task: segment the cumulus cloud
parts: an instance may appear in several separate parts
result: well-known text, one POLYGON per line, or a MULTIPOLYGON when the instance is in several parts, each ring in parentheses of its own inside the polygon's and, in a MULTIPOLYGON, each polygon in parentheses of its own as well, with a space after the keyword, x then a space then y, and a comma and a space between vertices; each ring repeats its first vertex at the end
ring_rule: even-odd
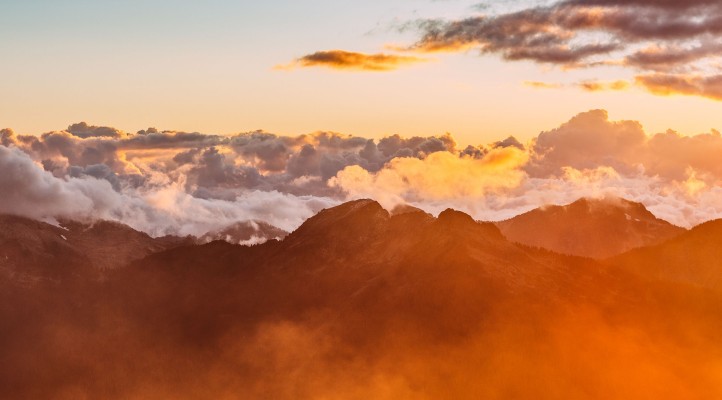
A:
POLYGON ((543 132, 525 144, 511 137, 484 145, 459 147, 451 134, 423 137, 388 136, 377 140, 324 131, 298 136, 281 136, 261 131, 222 136, 151 129, 135 134, 77 136, 65 130, 35 136, 18 134, 8 129, 0 131, 0 193, 0 212, 44 218, 106 219, 120 221, 152 235, 202 235, 242 221, 261 221, 290 232, 318 210, 355 198, 373 197, 390 209, 399 204, 412 204, 435 214, 450 207, 468 212, 478 219, 498 221, 546 204, 565 204, 584 196, 619 196, 644 203, 659 216, 684 227, 722 216, 722 166, 717 160, 722 151, 722 137, 718 131, 688 136, 671 131, 649 135, 637 121, 612 121, 605 110, 593 110, 579 114, 554 129, 543 132))
POLYGON ((436 214, 448 207, 460 209, 482 220, 502 220, 547 204, 568 204, 581 197, 598 197, 617 196, 644 203, 655 213, 673 223, 687 227, 722 216, 722 203, 718 199, 722 182, 722 169, 715 160, 722 151, 722 139, 718 131, 692 136, 684 136, 672 131, 649 136, 636 121, 610 121, 605 110, 594 110, 578 115, 554 130, 543 132, 526 146, 510 139, 471 151, 465 150, 450 158, 450 153, 405 161, 397 159, 387 163, 383 169, 374 173, 355 167, 348 167, 329 182, 348 193, 349 198, 374 197, 390 208, 399 203, 408 203, 436 214))
POLYGON ((296 196, 275 191, 264 192, 254 191, 239 192, 233 200, 209 200, 195 197, 185 191, 179 183, 167 182, 146 188, 130 190, 119 193, 108 180, 93 176, 92 170, 96 169, 101 176, 109 171, 106 166, 100 166, 62 178, 55 177, 50 171, 45 171, 24 152, 15 147, 0 146, 0 170, 4 171, 0 176, 0 212, 26 216, 39 219, 48 218, 67 218, 84 220, 105 219, 118 221, 155 236, 171 234, 180 235, 198 235, 241 221, 261 219, 282 229, 292 229, 321 209, 338 203, 332 199, 310 196, 296 196))
POLYGON ((54 217, 116 220, 153 235, 198 235, 223 228, 239 221, 258 220, 288 231, 292 230, 320 209, 337 204, 344 199, 342 191, 326 183, 347 166, 354 165, 369 171, 376 171, 395 157, 422 157, 435 152, 455 150, 452 136, 402 138, 394 136, 378 141, 331 132, 321 132, 290 137, 259 131, 226 136, 156 130, 152 128, 130 135, 116 129, 79 123, 71 125, 67 130, 49 132, 38 136, 17 135, 10 129, 0 130, 3 170, 9 173, 0 184, 0 190, 8 195, 3 197, 0 212, 24 215, 36 218, 54 217))
POLYGON ((393 209, 397 205, 409 202, 448 202, 460 198, 481 198, 496 191, 517 187, 523 179, 524 175, 520 168, 526 161, 526 153, 514 147, 493 149, 481 159, 460 156, 447 152, 434 153, 423 159, 411 158, 395 158, 377 173, 371 173, 357 166, 347 167, 330 181, 330 185, 340 187, 356 198, 370 197, 376 199, 389 209, 393 209))
POLYGON ((406 65, 415 64, 428 61, 427 59, 412 56, 381 53, 373 54, 369 54, 339 50, 331 50, 327 51, 320 51, 300 57, 290 64, 276 67, 280 69, 307 68, 308 67, 325 67, 340 70, 375 71, 377 72, 394 70, 406 65))

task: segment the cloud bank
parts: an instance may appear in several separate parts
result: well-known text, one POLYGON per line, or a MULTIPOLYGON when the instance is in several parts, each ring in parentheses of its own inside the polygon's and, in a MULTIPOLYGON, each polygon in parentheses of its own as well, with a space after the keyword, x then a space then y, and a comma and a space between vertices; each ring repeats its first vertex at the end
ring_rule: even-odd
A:
POLYGON ((670 222, 687 227, 722 216, 722 167, 717 160, 722 151, 722 137, 718 131, 689 136, 670 131, 649 135, 637 121, 610 121, 605 110, 594 110, 577 115, 567 122, 522 144, 513 137, 488 144, 460 148, 450 134, 404 138, 396 134, 376 140, 323 131, 299 136, 281 136, 259 130, 227 136, 148 129, 132 134, 113 128, 78 123, 63 130, 38 135, 19 135, 8 129, 0 130, 0 212, 39 218, 109 219, 121 222, 153 235, 202 235, 240 221, 257 220, 291 231, 319 210, 347 200, 366 197, 374 198, 390 209, 399 204, 411 204, 436 214, 449 206, 468 212, 478 219, 501 220, 546 204, 565 204, 584 196, 619 196, 644 203, 654 213, 670 222))

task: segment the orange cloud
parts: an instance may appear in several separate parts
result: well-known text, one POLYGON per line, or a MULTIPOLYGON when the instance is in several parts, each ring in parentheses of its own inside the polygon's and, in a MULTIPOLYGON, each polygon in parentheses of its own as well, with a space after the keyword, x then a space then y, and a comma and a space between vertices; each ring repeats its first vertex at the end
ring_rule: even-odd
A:
POLYGON ((587 80, 568 85, 557 83, 553 83, 537 81, 526 81, 523 83, 527 86, 540 89, 559 89, 567 87, 575 87, 589 92, 606 91, 619 91, 628 89, 631 86, 629 82, 622 80, 612 81, 608 82, 602 81, 587 80))
POLYGON ((319 51, 302 57, 297 59, 289 65, 282 66, 278 66, 277 69, 287 69, 313 67, 325 67, 340 70, 375 71, 389 71, 397 69, 402 66, 429 61, 427 59, 410 56, 403 56, 383 53, 371 54, 343 51, 345 50, 331 50, 329 51, 319 51))
POLYGON ((521 168, 528 160, 528 153, 515 147, 493 148, 482 158, 463 157, 447 152, 436 152, 423 159, 405 157, 393 159, 377 172, 373 173, 358 166, 348 166, 329 181, 330 186, 340 188, 354 198, 372 197, 378 200, 381 204, 390 209, 397 205, 406 203, 408 199, 423 199, 431 201, 445 201, 457 199, 470 199, 474 202, 488 194, 518 187, 527 175, 521 168))
POLYGON ((652 93, 659 95, 683 95, 700 96, 722 101, 722 75, 705 76, 678 74, 659 74, 642 75, 636 77, 636 83, 642 86, 652 93))
POLYGON ((558 83, 552 83, 537 81, 525 81, 523 85, 539 89, 558 89, 563 87, 563 85, 558 83))
POLYGON ((589 92, 606 91, 619 91, 628 89, 630 85, 629 82, 622 80, 619 80, 610 82, 594 81, 584 81, 576 83, 575 86, 581 89, 589 92))

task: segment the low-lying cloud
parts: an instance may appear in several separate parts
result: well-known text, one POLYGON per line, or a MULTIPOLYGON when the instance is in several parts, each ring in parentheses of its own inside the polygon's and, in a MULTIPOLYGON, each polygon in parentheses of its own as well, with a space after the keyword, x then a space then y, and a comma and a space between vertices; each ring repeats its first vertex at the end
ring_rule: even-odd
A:
POLYGON ((485 145, 458 147, 451 134, 406 138, 395 135, 376 140, 330 132, 320 132, 296 136, 280 136, 260 130, 229 136, 167 131, 151 128, 135 133, 80 123, 63 130, 39 135, 19 135, 9 129, 0 130, 0 192, 0 212, 43 218, 105 219, 119 221, 153 235, 202 235, 241 221, 258 220, 290 232, 319 210, 353 198, 374 197, 389 209, 400 204, 412 204, 435 214, 449 207, 465 211, 480 219, 498 221, 546 204, 565 204, 584 196, 618 196, 645 203, 655 214, 681 226, 690 226, 722 216, 722 168, 717 160, 722 151, 722 137, 718 131, 689 136, 670 131, 649 135, 637 121, 611 121, 604 110, 593 110, 579 115, 523 144, 512 137, 485 145))

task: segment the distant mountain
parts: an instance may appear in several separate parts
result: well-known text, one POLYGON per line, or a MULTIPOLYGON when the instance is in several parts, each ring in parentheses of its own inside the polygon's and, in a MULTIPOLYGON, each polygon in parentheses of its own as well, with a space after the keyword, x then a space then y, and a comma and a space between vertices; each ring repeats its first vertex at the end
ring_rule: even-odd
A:
POLYGON ((722 220, 715 220, 700 225, 664 243, 655 246, 636 249, 609 260, 610 264, 632 271, 646 278, 669 282, 682 283, 714 290, 722 293, 722 220))
POLYGON ((203 244, 213 241, 221 240, 233 244, 248 245, 259 244, 269 240, 281 240, 289 233, 265 222, 249 220, 250 221, 241 221, 218 230, 209 232, 198 238, 198 243, 203 244))
POLYGON ((67 240, 68 231, 62 228, 31 219, 9 215, 0 215, 0 281, 12 282, 24 286, 31 286, 45 282, 52 282, 83 277, 96 277, 97 272, 92 267, 92 262, 88 254, 78 247, 67 240))
POLYGON ((154 238, 142 232, 137 231, 126 225, 117 222, 101 220, 88 223, 66 220, 62 220, 59 225, 65 230, 61 234, 67 242, 89 258, 94 267, 101 269, 113 269, 127 265, 131 262, 160 251, 183 245, 191 244, 192 240, 188 237, 184 238, 172 236, 154 238))
POLYGON ((12 215, 0 215, 0 273, 7 279, 30 284, 35 281, 68 279, 74 276, 91 277, 97 278, 101 271, 122 267, 153 253, 193 242, 186 238, 170 237, 154 238, 120 223, 105 221, 87 223, 65 220, 56 225, 12 215))
POLYGON ((678 227, 656 217, 641 204, 623 199, 607 197, 599 199, 583 198, 564 206, 545 206, 520 215, 505 221, 499 221, 497 225, 505 236, 512 241, 530 246, 545 248, 559 253, 600 259, 610 257, 635 248, 656 244, 672 238, 684 232, 683 228, 678 227))

